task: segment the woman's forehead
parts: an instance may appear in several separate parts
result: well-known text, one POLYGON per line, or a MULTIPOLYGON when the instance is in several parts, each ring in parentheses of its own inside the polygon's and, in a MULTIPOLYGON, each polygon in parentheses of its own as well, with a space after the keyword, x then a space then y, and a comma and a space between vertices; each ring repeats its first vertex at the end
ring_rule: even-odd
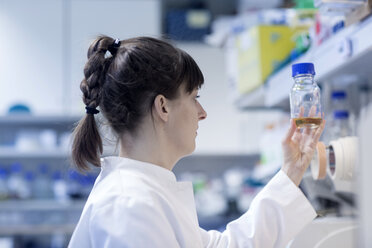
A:
POLYGON ((180 93, 178 94, 182 94, 189 95, 199 91, 199 88, 198 87, 194 88, 193 88, 191 92, 189 92, 188 85, 187 83, 182 83, 179 88, 178 92, 180 93))

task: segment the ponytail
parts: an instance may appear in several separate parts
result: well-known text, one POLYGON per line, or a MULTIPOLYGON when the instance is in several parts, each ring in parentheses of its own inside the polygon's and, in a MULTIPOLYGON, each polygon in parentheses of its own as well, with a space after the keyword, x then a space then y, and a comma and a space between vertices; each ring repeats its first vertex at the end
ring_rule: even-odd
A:
POLYGON ((98 130, 97 125, 95 121, 94 115, 88 113, 78 124, 73 133, 74 138, 72 148, 72 158, 74 163, 80 171, 84 171, 89 169, 89 163, 95 166, 100 167, 100 155, 102 154, 103 150, 102 140, 98 130))
POLYGON ((100 168, 100 157, 103 151, 103 147, 102 140, 93 114, 100 112, 96 108, 99 106, 101 98, 101 92, 106 72, 108 67, 112 61, 112 57, 105 58, 106 51, 111 50, 113 42, 118 43, 114 39, 104 36, 100 36, 92 43, 88 50, 88 61, 85 65, 84 72, 85 77, 80 84, 80 88, 83 94, 83 101, 86 106, 87 112, 86 116, 82 118, 75 129, 73 134, 72 157, 73 162, 81 172, 89 169, 89 163, 100 168))

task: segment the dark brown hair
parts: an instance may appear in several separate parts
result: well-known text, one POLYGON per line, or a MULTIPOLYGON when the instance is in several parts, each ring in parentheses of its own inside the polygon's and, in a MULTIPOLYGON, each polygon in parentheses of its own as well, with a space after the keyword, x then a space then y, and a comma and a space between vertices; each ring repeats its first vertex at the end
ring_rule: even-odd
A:
MULTIPOLYGON (((85 77, 80 84, 80 88, 83 94, 83 100, 86 106, 94 108, 98 107, 115 133, 120 137, 124 132, 135 132, 143 117, 151 111, 155 97, 160 94, 169 99, 174 99, 178 97, 180 85, 184 83, 186 91, 190 94, 195 88, 200 88, 204 81, 203 75, 193 58, 185 52, 165 41, 149 37, 139 37, 121 41, 118 49, 110 55, 106 54, 115 41, 114 39, 106 36, 99 36, 90 46, 88 50, 88 60, 84 68, 85 77)), ((89 163, 95 166, 100 167, 100 157, 103 149, 102 140, 93 114, 86 114, 74 130, 74 138, 72 148, 72 158, 78 169, 85 170, 89 168, 89 163)))

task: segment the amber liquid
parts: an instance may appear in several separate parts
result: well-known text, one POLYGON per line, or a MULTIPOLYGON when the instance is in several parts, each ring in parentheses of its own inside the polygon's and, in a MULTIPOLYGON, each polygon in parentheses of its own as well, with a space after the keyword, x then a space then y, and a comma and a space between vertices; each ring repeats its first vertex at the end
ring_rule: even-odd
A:
POLYGON ((316 117, 302 117, 300 118, 293 118, 298 129, 299 128, 306 128, 304 127, 313 128, 317 128, 322 122, 322 118, 316 117))

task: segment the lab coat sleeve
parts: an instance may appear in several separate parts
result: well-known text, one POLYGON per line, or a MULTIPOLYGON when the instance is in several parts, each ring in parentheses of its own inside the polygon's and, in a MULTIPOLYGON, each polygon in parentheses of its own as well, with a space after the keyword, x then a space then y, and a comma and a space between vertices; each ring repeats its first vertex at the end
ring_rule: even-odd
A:
POLYGON ((152 204, 152 200, 146 201, 139 201, 134 199, 122 197, 111 203, 95 211, 90 220, 90 230, 89 230, 92 248, 145 248, 152 247, 156 248, 171 247, 179 247, 172 229, 163 214, 159 210, 156 204, 152 204))
POLYGON ((225 247, 234 248, 263 247, 268 248, 273 247, 278 248, 285 247, 290 240, 294 238, 296 234, 317 216, 313 208, 299 188, 293 183, 283 171, 279 171, 255 198, 252 202, 249 210, 239 218, 229 223, 224 232, 208 231, 201 229, 201 233, 204 246, 209 248, 216 247, 220 248, 225 247))

